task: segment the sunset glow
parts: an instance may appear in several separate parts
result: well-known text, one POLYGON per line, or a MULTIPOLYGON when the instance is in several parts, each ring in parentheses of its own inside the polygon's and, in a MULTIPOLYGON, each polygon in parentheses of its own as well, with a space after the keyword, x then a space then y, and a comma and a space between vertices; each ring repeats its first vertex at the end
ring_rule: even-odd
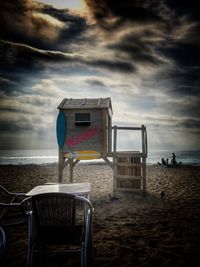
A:
POLYGON ((68 8, 69 9, 78 10, 80 11, 84 9, 85 5, 83 0, 43 0, 39 1, 39 0, 36 2, 40 2, 51 5, 57 8, 62 9, 68 8))

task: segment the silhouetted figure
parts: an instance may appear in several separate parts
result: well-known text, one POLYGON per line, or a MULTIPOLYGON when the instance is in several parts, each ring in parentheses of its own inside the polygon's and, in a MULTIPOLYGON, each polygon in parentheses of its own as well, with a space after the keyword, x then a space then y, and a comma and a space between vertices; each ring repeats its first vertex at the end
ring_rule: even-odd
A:
POLYGON ((173 167, 176 167, 177 166, 176 157, 174 153, 172 153, 172 158, 171 163, 173 167))
POLYGON ((167 167, 169 164, 169 159, 167 157, 166 162, 167 167))
POLYGON ((165 165, 166 167, 166 160, 165 162, 164 158, 162 158, 162 165, 165 165))

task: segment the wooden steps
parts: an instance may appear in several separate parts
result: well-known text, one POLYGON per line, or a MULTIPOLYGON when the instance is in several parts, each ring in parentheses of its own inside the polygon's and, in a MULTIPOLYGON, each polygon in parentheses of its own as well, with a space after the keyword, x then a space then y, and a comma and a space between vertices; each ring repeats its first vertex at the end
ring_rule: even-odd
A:
POLYGON ((114 187, 114 191, 118 190, 125 191, 146 191, 146 155, 137 151, 119 151, 121 152, 117 152, 113 153, 113 165, 114 187))

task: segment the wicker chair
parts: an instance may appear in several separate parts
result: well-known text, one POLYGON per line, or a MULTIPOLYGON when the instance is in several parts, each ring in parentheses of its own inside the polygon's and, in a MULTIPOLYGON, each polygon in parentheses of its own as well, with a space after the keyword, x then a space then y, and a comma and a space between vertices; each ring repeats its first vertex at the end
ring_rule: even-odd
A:
POLYGON ((0 229, 0 260, 3 255, 5 247, 6 239, 4 231, 1 226, 0 229))
POLYGON ((27 222, 26 209, 26 205, 25 203, 27 199, 25 193, 9 192, 6 188, 1 185, 0 186, 0 224, 5 226, 12 225, 20 224, 26 222, 27 222))
POLYGON ((45 193, 43 194, 39 194, 32 197, 32 207, 29 213, 29 244, 27 262, 27 267, 33 266, 32 265, 34 253, 39 252, 79 252, 81 256, 80 259, 81 267, 91 266, 92 264, 93 249, 92 242, 92 231, 93 209, 91 202, 86 198, 75 195, 63 193, 45 193))

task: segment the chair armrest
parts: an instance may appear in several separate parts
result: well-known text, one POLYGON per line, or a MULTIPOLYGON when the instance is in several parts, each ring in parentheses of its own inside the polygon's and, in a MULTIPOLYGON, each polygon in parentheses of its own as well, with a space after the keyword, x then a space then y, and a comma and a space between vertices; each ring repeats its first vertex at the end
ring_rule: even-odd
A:
POLYGON ((21 203, 16 203, 13 202, 9 203, 0 203, 0 206, 5 207, 17 207, 21 206, 21 203))
POLYGON ((27 197, 25 193, 10 193, 10 194, 13 198, 14 199, 18 197, 27 197))
POLYGON ((0 188, 5 192, 10 195, 24 195, 25 197, 25 193, 17 192, 11 192, 6 189, 6 188, 1 185, 0 184, 0 188))
POLYGON ((0 201, 0 206, 9 207, 18 207, 22 205, 30 199, 31 199, 31 197, 27 197, 20 202, 14 202, 12 201, 7 203, 1 202, 0 201))
POLYGON ((28 210, 26 213, 26 215, 31 216, 32 216, 33 212, 32 210, 28 210))

